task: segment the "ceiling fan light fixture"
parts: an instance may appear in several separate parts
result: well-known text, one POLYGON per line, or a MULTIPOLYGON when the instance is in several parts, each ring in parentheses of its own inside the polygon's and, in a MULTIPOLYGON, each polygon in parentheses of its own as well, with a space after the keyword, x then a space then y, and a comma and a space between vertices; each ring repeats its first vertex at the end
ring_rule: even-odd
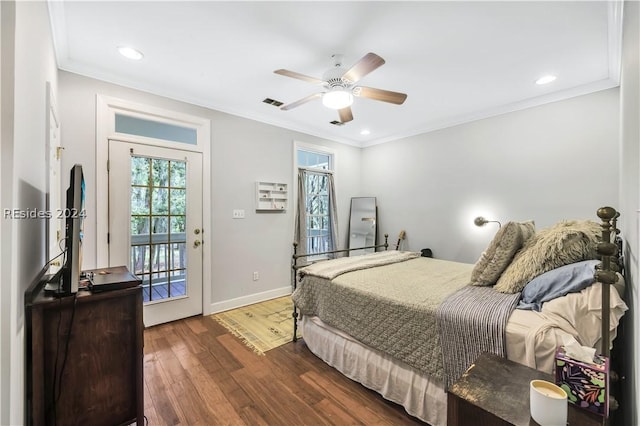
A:
POLYGON ((351 106, 353 102, 353 95, 348 91, 342 88, 338 87, 331 90, 323 95, 322 100, 323 105, 329 108, 338 110, 344 108, 351 106))

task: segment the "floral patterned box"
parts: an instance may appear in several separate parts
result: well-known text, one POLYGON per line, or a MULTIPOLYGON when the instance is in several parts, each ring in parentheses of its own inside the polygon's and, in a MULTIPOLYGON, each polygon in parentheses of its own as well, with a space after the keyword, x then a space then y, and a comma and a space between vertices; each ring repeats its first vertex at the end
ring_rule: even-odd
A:
POLYGON ((593 363, 587 363, 570 358, 565 352, 564 346, 560 346, 556 352, 555 363, 556 384, 566 391, 569 403, 572 403, 577 406, 602 416, 607 417, 609 413, 609 358, 600 355, 596 355, 593 363))

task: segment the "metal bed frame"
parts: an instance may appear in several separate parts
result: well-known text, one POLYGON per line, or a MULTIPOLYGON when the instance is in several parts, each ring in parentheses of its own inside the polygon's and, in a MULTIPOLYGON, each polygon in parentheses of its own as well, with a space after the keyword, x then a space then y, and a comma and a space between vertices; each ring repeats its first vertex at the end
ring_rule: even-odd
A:
POLYGON ((602 291, 602 347, 602 355, 609 357, 610 353, 609 342, 610 334, 609 330, 610 326, 610 286, 615 283, 618 279, 616 272, 622 272, 622 259, 618 249, 622 242, 618 236, 620 231, 617 227, 617 220, 620 215, 613 207, 603 207, 597 210, 598 217, 602 220, 602 240, 597 246, 596 250, 601 259, 594 276, 595 280, 603 284, 602 291))
MULTIPOLYGON (((388 248, 388 234, 384 234, 384 244, 374 245, 362 247, 328 251, 309 254, 297 254, 298 242, 293 242, 292 269, 292 274, 291 278, 292 286, 292 292, 296 290, 297 284, 296 276, 298 270, 312 263, 308 261, 301 265, 298 264, 298 260, 304 258, 327 255, 333 255, 339 253, 344 253, 357 250, 374 249, 375 252, 379 248, 384 248, 385 252, 388 248)), ((294 303, 294 308, 292 316, 294 321, 293 338, 293 342, 297 342, 297 337, 298 315, 297 308, 294 303)))
MULTIPOLYGON (((602 309, 601 328, 601 354, 611 360, 610 339, 610 288, 618 279, 617 273, 624 273, 624 262, 622 254, 622 240, 619 236, 620 231, 617 227, 617 223, 620 213, 611 207, 603 207, 597 210, 597 215, 601 219, 602 235, 602 241, 597 245, 596 250, 601 261, 597 267, 593 278, 602 284, 602 298, 601 305, 602 309)), ((611 417, 611 411, 617 411, 620 405, 618 400, 612 393, 612 382, 618 384, 624 376, 612 369, 609 372, 609 417, 603 419, 603 424, 608 425, 611 417)), ((623 339, 625 336, 617 336, 623 339)))
MULTIPOLYGON (((602 207, 597 210, 597 215, 601 220, 602 235, 601 240, 597 245, 596 251, 601 262, 597 267, 593 278, 602 284, 602 290, 601 355, 611 358, 610 343, 610 288, 618 279, 617 273, 623 273, 624 265, 622 254, 622 241, 619 236, 620 231, 617 227, 617 223, 620 213, 611 207, 602 207)), ((356 250, 385 248, 383 250, 388 250, 388 234, 385 234, 385 243, 383 244, 351 249, 336 250, 310 254, 301 254, 297 253, 298 245, 295 241, 293 245, 292 266, 292 292, 297 288, 297 271, 313 262, 304 262, 301 266, 297 260, 313 256, 330 255, 340 253, 344 253, 356 250)), ((298 311, 294 303, 293 319, 294 323, 293 342, 297 341, 298 311)), ((610 394, 610 410, 616 410, 619 406, 618 401, 610 394)), ((614 371, 610 371, 610 381, 618 381, 621 376, 614 371)), ((609 419, 603 419, 607 424, 609 419)))

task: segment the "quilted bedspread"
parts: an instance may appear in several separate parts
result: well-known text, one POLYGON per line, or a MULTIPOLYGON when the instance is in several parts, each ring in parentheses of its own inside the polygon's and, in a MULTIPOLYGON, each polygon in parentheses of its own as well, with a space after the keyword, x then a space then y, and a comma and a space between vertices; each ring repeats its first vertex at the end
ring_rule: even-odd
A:
POLYGON ((443 379, 443 369, 442 352, 436 320, 436 311, 444 299, 469 283, 473 265, 430 258, 419 257, 382 266, 343 273, 331 280, 307 274, 297 287, 292 296, 295 304, 303 315, 318 316, 326 323, 349 334, 364 344, 388 354, 438 379, 443 379))

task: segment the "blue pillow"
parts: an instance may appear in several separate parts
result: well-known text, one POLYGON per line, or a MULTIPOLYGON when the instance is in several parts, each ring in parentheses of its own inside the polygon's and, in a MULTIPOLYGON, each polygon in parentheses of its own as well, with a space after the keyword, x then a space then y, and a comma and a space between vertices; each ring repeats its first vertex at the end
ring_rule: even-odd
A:
POLYGON ((597 260, 588 260, 562 266, 542 274, 530 281, 524 288, 521 294, 521 299, 517 307, 519 309, 541 311, 542 303, 573 292, 578 292, 594 283, 594 275, 596 266, 601 262, 597 260))

